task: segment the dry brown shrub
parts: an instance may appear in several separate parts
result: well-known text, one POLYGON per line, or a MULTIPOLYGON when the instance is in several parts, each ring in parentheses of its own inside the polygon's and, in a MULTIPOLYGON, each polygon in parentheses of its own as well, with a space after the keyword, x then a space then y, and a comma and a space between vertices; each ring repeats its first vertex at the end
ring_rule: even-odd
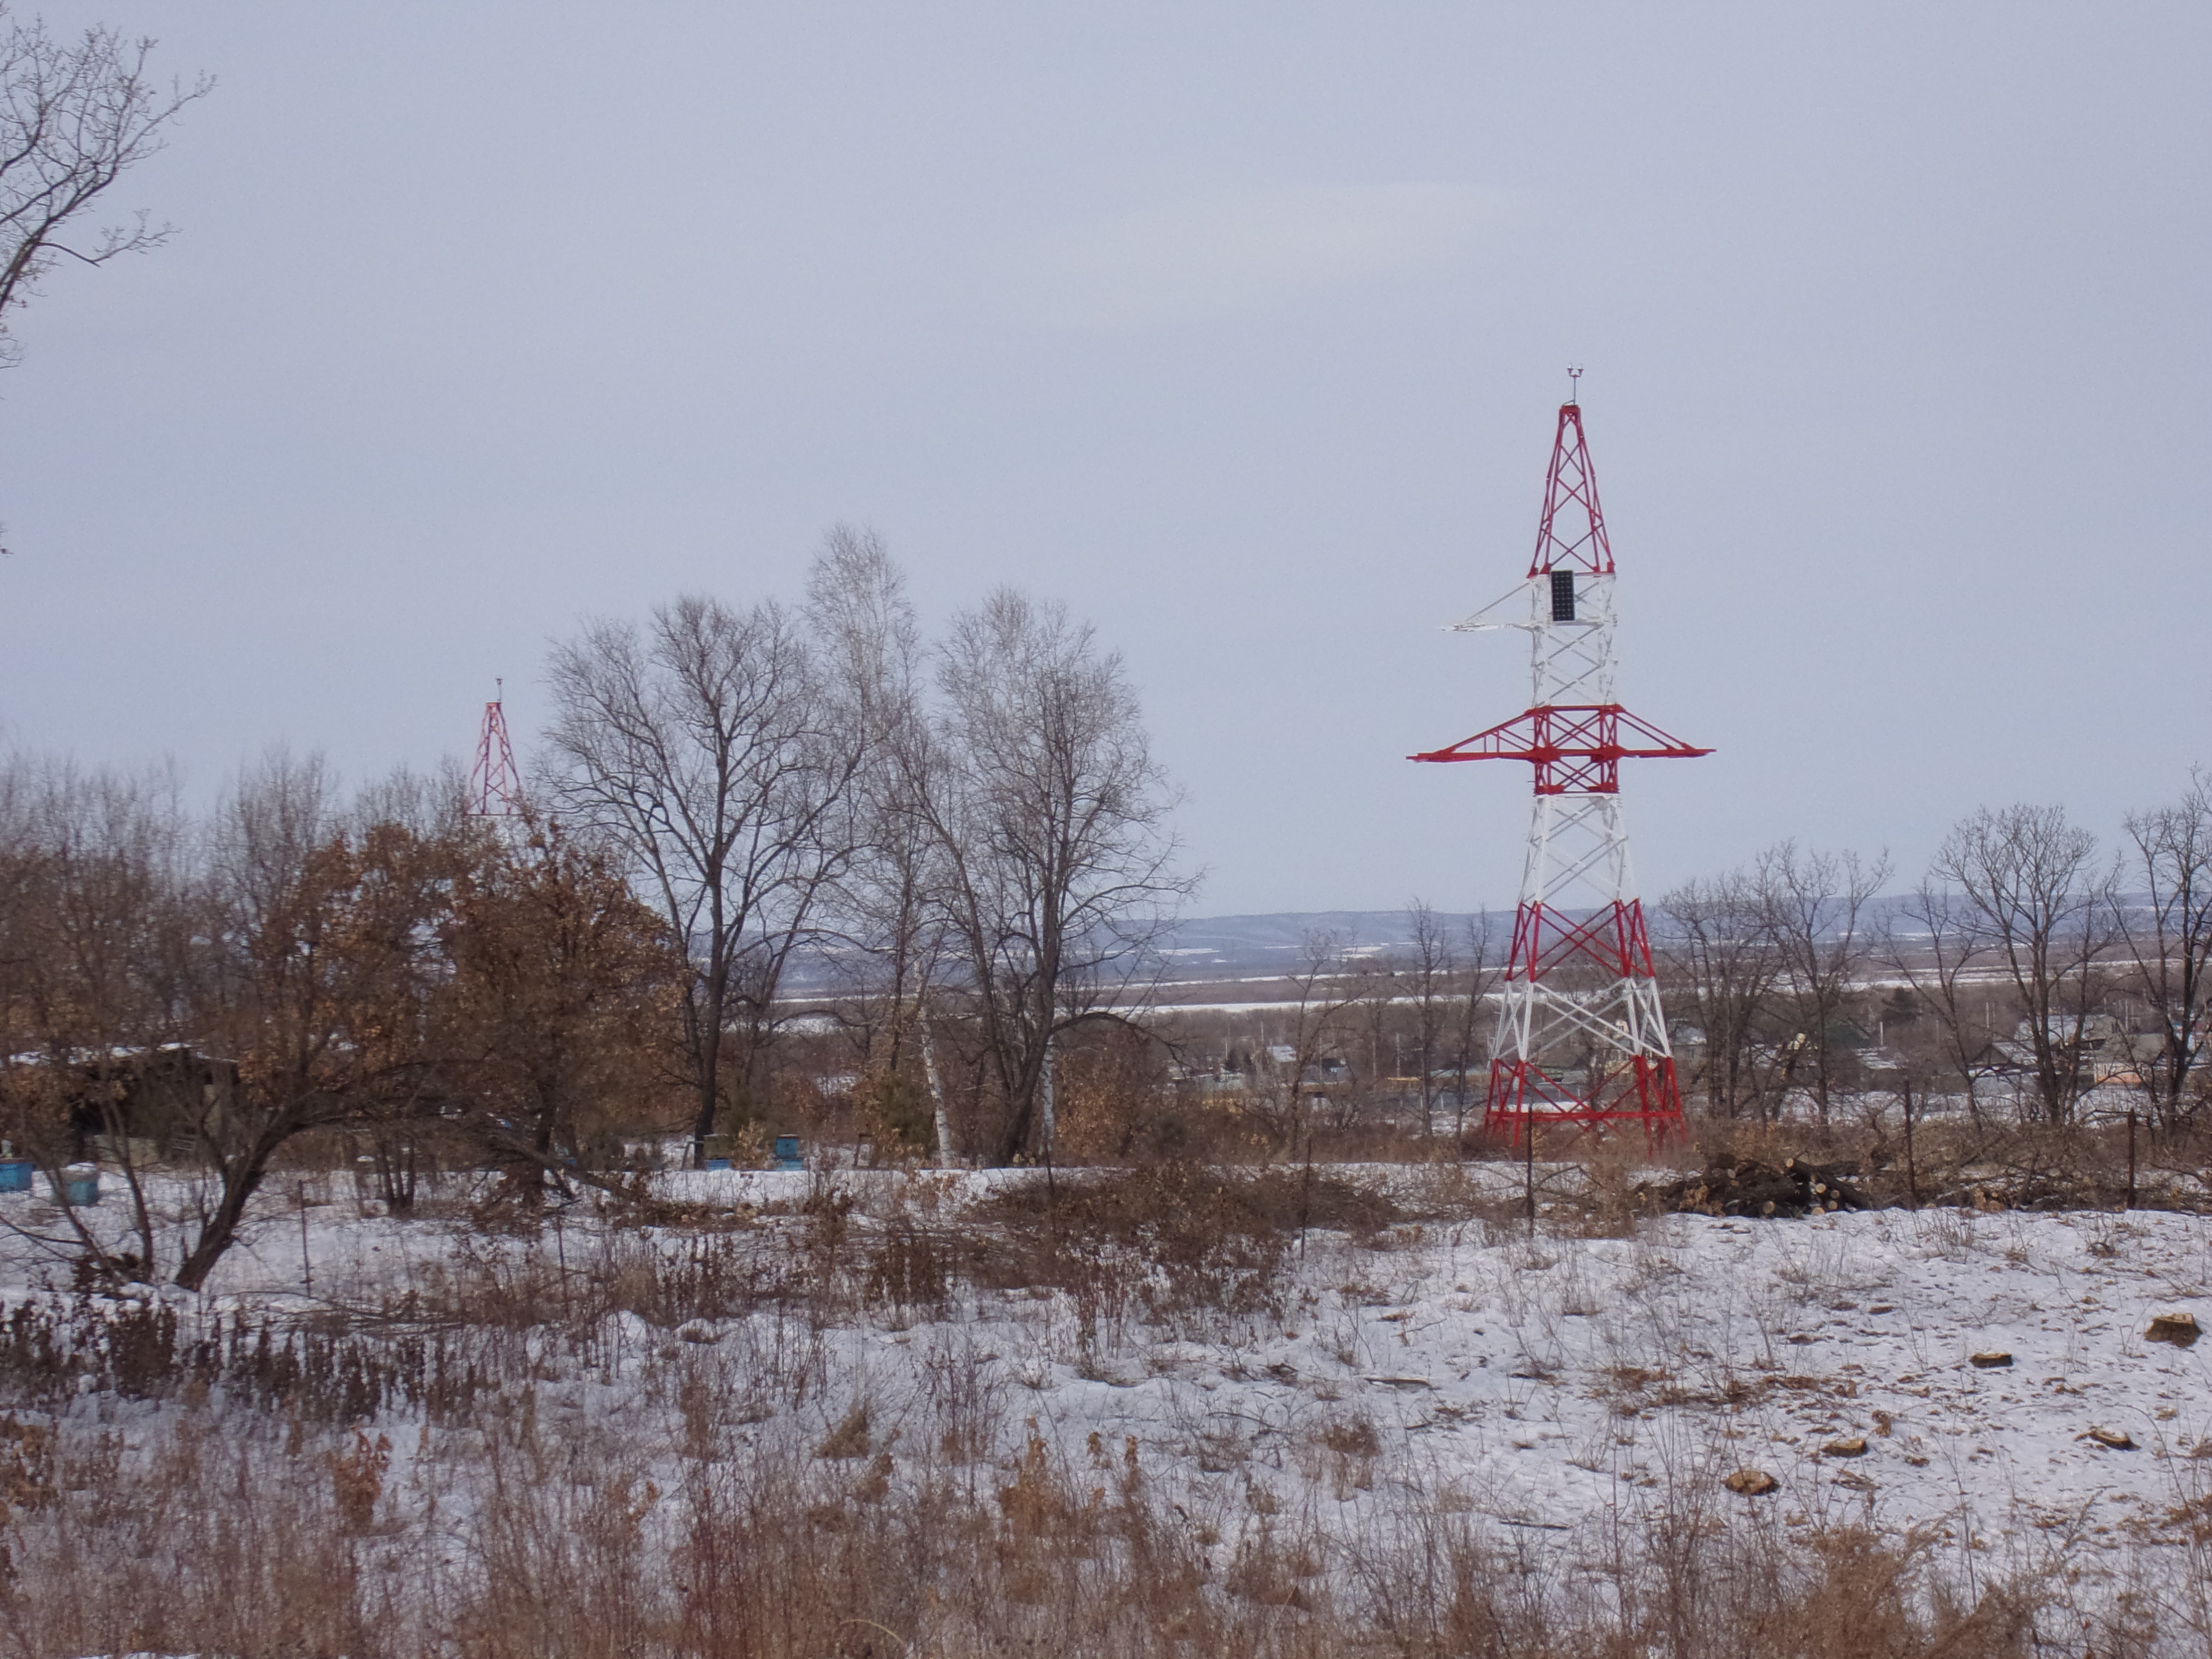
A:
POLYGON ((867 1455, 871 1447, 869 1408, 866 1401, 856 1401, 827 1437, 816 1447, 815 1456, 833 1461, 848 1461, 867 1455))
POLYGON ((1135 1300, 1148 1318, 1166 1328, 1198 1335, 1218 1318, 1279 1317, 1289 1254, 1305 1228, 1341 1229, 1370 1236, 1399 1215, 1386 1196, 1339 1176, 1296 1169, 1240 1171, 1178 1161, 1006 1188, 970 1212, 974 1224, 990 1234, 990 1245, 975 1249, 969 1266, 976 1284, 990 1288, 1049 1287, 1074 1295, 1086 1328, 1115 1328, 1135 1300))
POLYGON ((380 1433, 372 1443, 363 1429, 356 1428, 354 1446, 333 1456, 331 1480, 334 1503, 343 1527, 349 1534, 358 1534, 369 1531, 391 1463, 392 1444, 388 1436, 380 1433))
POLYGON ((0 1417, 0 1527, 4 1527, 9 1510, 39 1510, 55 1500, 52 1425, 26 1420, 12 1413, 0 1417))

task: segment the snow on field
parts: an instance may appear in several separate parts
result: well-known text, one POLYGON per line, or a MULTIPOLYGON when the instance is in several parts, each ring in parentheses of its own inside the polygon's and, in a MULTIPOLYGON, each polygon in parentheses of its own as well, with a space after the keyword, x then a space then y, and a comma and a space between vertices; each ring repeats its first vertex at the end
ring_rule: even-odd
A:
MULTIPOLYGON (((1757 1222, 1680 1215, 1638 1223, 1632 1237, 1589 1237, 1451 1218, 1395 1227, 1367 1243, 1317 1231, 1293 1249, 1275 1291, 1240 1309, 1160 1313, 1137 1267, 1081 1297, 1065 1290, 960 1288, 944 1309, 856 1315, 814 1334, 833 1389, 766 1401, 749 1435, 813 1447, 865 1401, 880 1445, 939 1396, 952 1355, 1003 1419, 988 1453, 1003 1470, 1030 1423, 1068 1468, 1106 1468, 1133 1439, 1146 1466, 1226 1536, 1285 1510, 1326 1528, 1386 1517, 1415 1498, 1540 1534, 1759 1504, 1790 1520, 1936 1528, 1960 1560, 2091 1573, 2136 1545, 2182 1564, 2212 1496, 2212 1350, 2144 1340, 2154 1316, 2187 1312, 2212 1323, 2212 1221, 2195 1215, 1928 1211, 1757 1222), (1741 1497, 1721 1484, 1740 1468, 1772 1476, 1771 1496, 1741 1497)), ((278 1202, 222 1273, 210 1305, 292 1310, 400 1287, 467 1254, 526 1252, 580 1275, 601 1270, 616 1248, 681 1249, 681 1229, 614 1233, 579 1210, 531 1240, 472 1237, 459 1217, 409 1221, 361 1215, 349 1200, 289 1211, 278 1202)), ((666 1196, 737 1209, 747 1224, 725 1237, 767 1259, 793 1249, 805 1218, 788 1213, 823 1177, 741 1172, 661 1176, 666 1196)), ((858 1174, 837 1178, 859 1200, 849 1223, 862 1239, 904 1217, 957 1232, 966 1204, 1021 1175, 858 1174)), ((712 1364, 737 1389, 782 1337, 787 1310, 763 1309, 661 1332, 623 1314, 636 1351, 712 1364)), ((620 1361, 542 1383, 540 1414, 633 1439, 643 1456, 670 1436, 660 1414, 635 1412, 620 1361)), ((16 1302, 57 1273, 15 1235, 0 1243, 0 1291, 16 1302)), ((7 1199, 4 1218, 23 1227, 41 1210, 33 1200, 7 1199)), ((96 1212, 105 1231, 125 1218, 112 1201, 96 1212)))

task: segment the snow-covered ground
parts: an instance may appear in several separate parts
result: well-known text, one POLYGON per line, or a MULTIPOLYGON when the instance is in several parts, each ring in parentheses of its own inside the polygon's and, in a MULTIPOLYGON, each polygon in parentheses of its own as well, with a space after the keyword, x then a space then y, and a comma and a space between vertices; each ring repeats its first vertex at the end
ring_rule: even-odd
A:
MULTIPOLYGON (((627 1310, 589 1355, 538 1364, 538 1416, 619 1442, 634 1466, 676 1458, 672 1404, 645 1370, 677 1362, 757 1401, 740 1434, 757 1448, 821 1449, 860 1419, 861 1447, 896 1448, 941 1420, 954 1370, 991 1418, 968 1455, 1005 1472, 1033 1429, 1065 1469, 1105 1468, 1133 1442, 1145 1467, 1224 1548, 1279 1515, 1351 1533, 1418 1505, 1583 1542, 1624 1519, 1657 1528, 1750 1505, 1795 1524, 1929 1529, 1959 1573, 2202 1574, 2212 1503, 2212 1343, 2189 1349, 2144 1339, 2154 1316, 2185 1313, 2212 1325, 2212 1219, 2179 1213, 1874 1212, 1764 1222, 1675 1215, 1637 1223, 1630 1237, 1583 1237, 1564 1208, 1531 1240, 1511 1221, 1477 1218, 1489 1179, 1502 1200, 1520 1171, 1492 1167, 1443 1210, 1361 1239, 1318 1230, 1291 1245, 1278 1277, 1240 1300, 1189 1305, 1139 1261, 1110 1261, 1088 1288, 954 1284, 941 1304, 902 1307, 856 1296, 808 1329, 810 1387, 785 1387, 793 1310, 776 1299, 664 1329, 627 1310), (1744 1468, 1772 1476, 1771 1495, 1741 1496, 1723 1481, 1744 1468)), ((659 1176, 665 1197, 696 1206, 714 1229, 615 1227, 579 1206, 536 1234, 481 1235, 458 1213, 410 1221, 368 1215, 328 1187, 288 1207, 280 1193, 197 1310, 356 1306, 491 1261, 552 1298, 644 1255, 678 1255, 702 1237, 768 1272, 809 1249, 806 1204, 832 1184, 821 1176, 739 1172, 659 1176)), ((859 1264, 894 1230, 958 1239, 981 1195, 1030 1174, 854 1174, 834 1178, 853 1198, 843 1258, 859 1264)), ((67 1278, 16 1232, 0 1239, 0 1291, 15 1304, 67 1278)), ((11 1196, 0 1217, 51 1235, 49 1208, 11 1196)), ((417 1426, 400 1413, 386 1425, 404 1460, 417 1426)), ((112 1200, 97 1212, 103 1231, 125 1218, 112 1200)), ((1418 1178, 1371 1169, 1377 1183, 1418 1178)))

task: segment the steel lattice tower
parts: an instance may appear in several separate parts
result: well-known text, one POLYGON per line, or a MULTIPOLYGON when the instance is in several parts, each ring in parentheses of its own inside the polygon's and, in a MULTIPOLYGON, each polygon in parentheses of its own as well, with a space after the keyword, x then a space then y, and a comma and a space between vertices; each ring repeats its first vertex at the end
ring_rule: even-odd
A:
POLYGON ((1712 752, 1684 744, 1626 711, 1614 698, 1614 567, 1577 400, 1561 405, 1535 551, 1525 583, 1456 627, 1458 631, 1525 629, 1532 642, 1532 704, 1525 713, 1450 747, 1410 757, 1419 762, 1516 759, 1533 763, 1534 806, 1493 1050, 1484 1127, 1518 1142, 1522 1131, 1546 1122, 1594 1125, 1630 1119, 1655 1137, 1680 1126, 1681 1102, 1642 911, 1632 878, 1618 791, 1618 763, 1624 758, 1689 757, 1712 752), (1525 602, 1527 621, 1510 617, 1525 602))
POLYGON ((501 695, 485 705, 476 760, 470 774, 468 813, 472 817, 510 820, 519 817, 521 809, 521 787, 503 715, 503 680, 495 682, 501 695))

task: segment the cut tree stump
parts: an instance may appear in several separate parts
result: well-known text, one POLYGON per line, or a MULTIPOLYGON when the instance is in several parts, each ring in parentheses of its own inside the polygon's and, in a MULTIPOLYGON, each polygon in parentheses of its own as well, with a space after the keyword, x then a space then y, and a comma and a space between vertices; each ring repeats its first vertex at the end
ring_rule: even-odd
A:
POLYGON ((2143 1336, 2146 1341, 2169 1343, 2185 1349, 2196 1342, 2201 1334, 2197 1320, 2190 1312, 2155 1315, 2143 1336))
POLYGON ((1831 1442, 1821 1448, 1822 1455, 1843 1458, 1854 1458, 1864 1455, 1869 1449, 1865 1437, 1856 1436, 1831 1442))
POLYGON ((1992 1351, 1970 1355, 1970 1362, 1975 1368, 1984 1369, 2008 1367, 2014 1364, 2014 1357, 2009 1352, 1992 1351))

